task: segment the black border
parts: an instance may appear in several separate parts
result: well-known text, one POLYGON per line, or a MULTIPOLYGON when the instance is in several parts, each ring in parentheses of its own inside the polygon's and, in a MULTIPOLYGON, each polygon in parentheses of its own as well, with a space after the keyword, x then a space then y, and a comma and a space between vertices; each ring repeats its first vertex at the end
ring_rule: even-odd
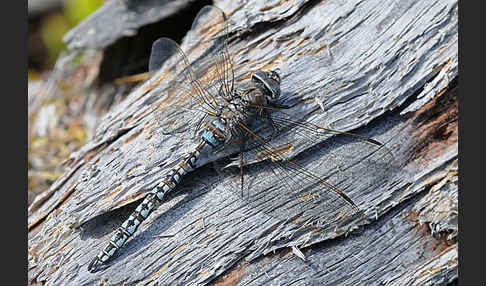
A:
POLYGON ((468 1, 459 1, 459 115, 459 236, 458 244, 459 260, 459 285, 473 285, 482 279, 484 268, 484 236, 481 231, 484 225, 484 212, 486 208, 484 197, 485 190, 484 183, 480 179, 486 176, 483 159, 485 152, 485 140, 481 134, 485 128, 483 119, 486 112, 483 98, 485 97, 484 60, 484 48, 482 28, 478 23, 482 23, 484 18, 483 9, 464 5, 468 1), (475 10, 478 17, 473 16, 475 10))
POLYGON ((27 275, 28 262, 27 251, 28 240, 27 233, 27 148, 28 142, 27 133, 27 96, 28 92, 27 83, 27 48, 28 16, 27 1, 13 1, 3 7, 4 14, 0 21, 0 27, 2 27, 2 72, 2 88, 3 114, 3 143, 9 144, 3 148, 5 156, 3 160, 3 164, 7 171, 3 177, 2 183, 3 197, 3 211, 2 216, 3 228, 2 237, 10 240, 2 242, 4 253, 3 258, 7 265, 9 279, 7 284, 16 285, 27 285, 28 280, 27 275), (16 280, 12 284, 11 280, 16 280))

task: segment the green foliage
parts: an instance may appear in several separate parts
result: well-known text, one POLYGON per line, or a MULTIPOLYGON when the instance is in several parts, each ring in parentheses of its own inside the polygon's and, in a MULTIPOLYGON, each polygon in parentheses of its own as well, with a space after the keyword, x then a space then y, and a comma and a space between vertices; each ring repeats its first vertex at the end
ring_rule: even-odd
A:
POLYGON ((52 66, 60 53, 66 46, 62 40, 62 36, 100 6, 103 4, 103 0, 70 0, 65 2, 62 11, 53 13, 46 17, 41 25, 41 37, 48 51, 50 66, 52 66))
POLYGON ((71 0, 66 2, 65 7, 65 14, 71 21, 74 25, 78 24, 82 20, 91 13, 99 7, 104 2, 101 0, 71 0))
POLYGON ((62 39, 63 35, 69 30, 71 26, 64 15, 65 14, 59 13, 55 13, 50 15, 43 21, 41 29, 41 36, 45 46, 46 46, 48 53, 49 61, 52 65, 55 61, 62 50, 65 49, 65 45, 62 39))

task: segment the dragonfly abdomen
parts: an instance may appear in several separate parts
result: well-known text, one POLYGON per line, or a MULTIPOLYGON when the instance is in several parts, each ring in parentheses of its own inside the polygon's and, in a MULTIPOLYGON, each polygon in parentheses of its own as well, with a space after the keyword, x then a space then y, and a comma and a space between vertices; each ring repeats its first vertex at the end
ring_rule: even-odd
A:
POLYGON ((125 222, 121 225, 105 247, 91 262, 88 267, 88 271, 95 272, 98 266, 110 259, 125 243, 136 231, 139 226, 155 209, 163 200, 168 193, 177 186, 183 176, 195 169, 197 161, 202 153, 206 153, 224 142, 225 122, 217 119, 203 131, 200 143, 196 146, 195 151, 186 154, 174 168, 170 170, 162 181, 148 193, 140 205, 135 210, 125 222))

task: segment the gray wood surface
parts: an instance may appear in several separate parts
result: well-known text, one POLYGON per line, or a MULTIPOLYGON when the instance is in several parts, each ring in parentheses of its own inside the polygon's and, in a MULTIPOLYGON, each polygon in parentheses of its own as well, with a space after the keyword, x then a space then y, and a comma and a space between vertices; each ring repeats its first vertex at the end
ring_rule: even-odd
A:
MULTIPOLYGON (((366 193, 347 192, 368 217, 368 222, 318 234, 298 233, 293 227, 254 209, 227 190, 207 161, 184 179, 180 190, 164 203, 147 219, 106 270, 92 274, 86 269, 89 262, 107 242, 113 231, 127 217, 147 191, 157 184, 169 166, 194 146, 191 142, 163 132, 167 128, 173 128, 174 118, 182 125, 187 118, 171 105, 174 99, 149 88, 147 83, 133 90, 126 99, 109 112, 98 127, 96 134, 84 147, 70 156, 66 172, 29 206, 29 280, 54 285, 97 285, 101 284, 156 285, 324 285, 388 284, 395 285, 445 285, 458 279, 457 226, 458 207, 457 122, 458 15, 457 1, 310 1, 255 1, 216 3, 230 17, 231 49, 238 76, 259 69, 281 69, 282 96, 286 101, 299 103, 290 112, 318 124, 340 130, 358 132, 387 143, 396 158, 391 164, 400 168, 389 175, 386 186, 377 186, 366 193), (305 260, 300 259, 298 248, 304 254, 305 260)), ((290 156, 302 152, 319 162, 318 153, 300 149, 306 142, 296 142, 290 156)), ((181 46, 186 52, 192 48, 187 41, 181 46)), ((351 154, 359 154, 359 150, 350 150, 351 154)))
POLYGON ((188 5, 192 1, 186 0, 170 1, 162 0, 137 1, 137 2, 121 0, 119 1, 108 1, 96 11, 89 15, 87 19, 75 27, 65 35, 63 39, 69 49, 103 49, 122 37, 135 35, 138 29, 148 24, 158 21, 176 13, 188 5))

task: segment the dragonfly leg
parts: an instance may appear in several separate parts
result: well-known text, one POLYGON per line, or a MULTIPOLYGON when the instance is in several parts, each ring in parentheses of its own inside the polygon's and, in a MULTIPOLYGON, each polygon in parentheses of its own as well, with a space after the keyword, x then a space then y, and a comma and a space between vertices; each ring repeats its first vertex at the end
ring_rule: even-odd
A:
POLYGON ((241 196, 243 197, 244 194, 243 193, 244 180, 243 171, 243 165, 244 161, 243 154, 243 144, 241 144, 240 147, 239 165, 240 173, 240 182, 241 196))
POLYGON ((270 114, 267 110, 262 111, 264 112, 266 117, 269 122, 272 129, 272 138, 275 138, 278 133, 278 127, 273 120, 270 114))
POLYGON ((285 105, 272 102, 268 101, 267 104, 269 106, 280 109, 289 109, 295 106, 298 103, 291 105, 285 105))

